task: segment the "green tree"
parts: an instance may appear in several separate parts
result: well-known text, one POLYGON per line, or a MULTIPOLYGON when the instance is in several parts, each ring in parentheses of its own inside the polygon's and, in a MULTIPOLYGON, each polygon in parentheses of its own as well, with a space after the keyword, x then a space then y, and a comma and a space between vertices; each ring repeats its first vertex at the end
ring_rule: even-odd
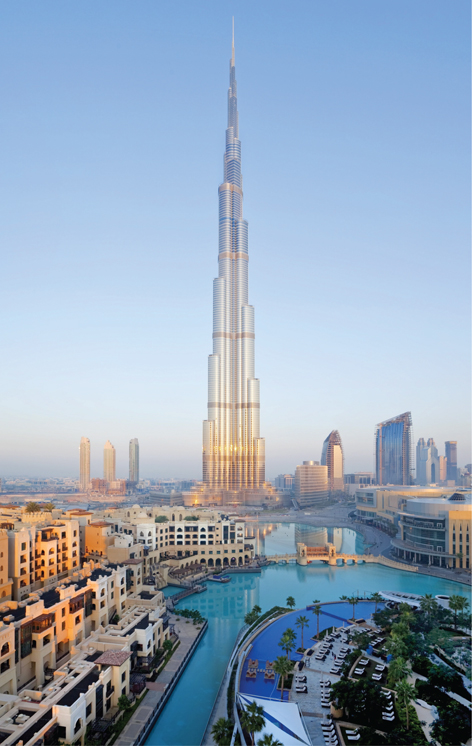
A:
POLYGON ((369 725, 374 725, 381 720, 382 706, 386 703, 386 699, 379 684, 368 679, 355 681, 346 679, 341 679, 333 684, 331 689, 333 697, 336 701, 338 706, 343 708, 352 720, 359 718, 359 722, 367 723, 369 725))
POLYGON ((52 512, 52 510, 56 509, 56 507, 53 502, 49 502, 41 505, 41 510, 47 512, 52 512))
POLYGON ((131 709, 132 705, 127 696, 123 694, 118 698, 118 708, 123 711, 127 711, 127 710, 131 709))
POLYGON ((359 599, 353 595, 346 600, 352 605, 352 619, 355 620, 355 606, 359 603, 359 599))
POLYGON ((286 601, 287 608, 288 607, 292 609, 294 608, 296 604, 295 600, 293 596, 289 596, 286 601))
POLYGON ((400 656, 390 662, 388 670, 388 684, 392 689, 399 681, 407 679, 408 676, 411 672, 411 665, 402 657, 400 656))
POLYGON ((30 502, 26 505, 25 512, 27 513, 31 513, 38 512, 42 509, 41 508, 40 504, 36 502, 30 502))
POLYGON ((440 647, 449 655, 454 652, 454 645, 452 641, 450 636, 443 630, 438 627, 435 627, 429 631, 426 636, 426 640, 427 644, 431 647, 440 647))
POLYGON ((425 594, 420 600, 420 607, 421 611, 425 614, 428 619, 428 621, 432 621, 437 616, 439 605, 435 598, 430 594, 425 594))
POLYGON ((292 670, 293 666, 284 656, 279 656, 275 659, 273 668, 274 672, 280 676, 281 680, 281 699, 283 699, 284 680, 289 674, 292 670))
POLYGON ((374 602, 375 606, 374 613, 376 613, 378 604, 382 602, 384 600, 382 596, 379 592, 375 592, 371 594, 370 600, 374 602))
POLYGON ((296 620, 295 625, 301 629, 301 648, 304 649, 303 631, 305 626, 308 626, 309 622, 308 618, 306 616, 300 615, 296 620))
POLYGON ((462 683, 462 677, 448 666, 442 663, 438 664, 439 665, 434 664, 430 667, 428 675, 428 682, 431 686, 446 690, 446 691, 450 690, 452 686, 457 685, 462 683))
POLYGON ((320 603, 316 601, 314 601, 313 614, 317 615, 317 639, 319 639, 319 618, 322 612, 322 609, 320 603))
POLYGON ((254 746, 254 739, 255 733, 262 731, 265 725, 265 720, 263 716, 263 707, 258 705, 254 700, 250 705, 248 705, 241 715, 240 720, 242 728, 250 734, 251 738, 251 742, 254 746))
POLYGON ((366 650, 371 643, 370 637, 367 632, 359 632, 355 631, 351 636, 352 641, 356 647, 362 650, 366 650))
POLYGON ((405 708, 406 714, 406 729, 409 730, 409 705, 411 700, 415 699, 417 694, 415 688, 404 679, 399 681, 396 685, 396 689, 398 697, 403 703, 405 708))
POLYGON ((443 746, 456 746, 460 744, 466 743, 470 736, 470 720, 465 709, 457 702, 453 700, 446 707, 438 705, 438 719, 435 720, 431 729, 431 735, 443 746))
POLYGON ((168 522, 169 520, 166 516, 162 515, 160 515, 155 517, 155 522, 157 523, 161 523, 168 522))
POLYGON ((296 636, 292 629, 288 628, 283 634, 281 639, 279 643, 278 643, 281 648, 285 651, 287 655, 287 659, 290 660, 290 653, 295 647, 295 642, 296 636))
POLYGON ((278 740, 274 738, 272 734, 270 734, 266 733, 263 737, 257 741, 257 746, 283 746, 283 744, 278 740))
POLYGON ((454 615, 454 628, 457 629, 457 617, 458 613, 463 612, 469 607, 469 602, 464 596, 460 595, 451 595, 449 599, 449 607, 454 615))
POLYGON ((230 746, 232 737, 233 727, 232 721, 223 717, 220 717, 215 723, 212 728, 211 732, 214 740, 218 746, 230 746))
POLYGON ((171 652, 173 648, 173 644, 171 640, 170 641, 169 639, 164 641, 162 646, 164 651, 166 655, 171 652))
POLYGON ((262 610, 260 606, 259 605, 255 605, 252 610, 253 612, 256 616, 260 616, 262 612, 262 610))

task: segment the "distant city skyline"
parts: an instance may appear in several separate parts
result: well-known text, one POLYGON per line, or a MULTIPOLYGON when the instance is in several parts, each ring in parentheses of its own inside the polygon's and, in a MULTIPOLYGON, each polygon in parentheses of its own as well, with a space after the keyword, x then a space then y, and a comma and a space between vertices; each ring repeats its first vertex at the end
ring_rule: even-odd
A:
POLYGON ((91 441, 91 476, 102 476, 103 443, 111 436, 116 447, 116 474, 128 475, 129 434, 139 435, 141 476, 200 478, 202 397, 207 385, 206 353, 213 320, 209 300, 217 246, 215 186, 220 180, 226 109, 221 92, 227 85, 227 53, 233 13, 236 27, 242 139, 244 143, 245 215, 251 226, 250 300, 257 309, 257 375, 263 380, 261 429, 267 441, 266 476, 292 472, 305 460, 320 459, 325 435, 335 429, 342 435, 345 473, 374 470, 373 428, 396 412, 412 411, 414 444, 420 436, 433 437, 441 455, 444 442, 457 442, 457 466, 470 463, 470 251, 470 6, 462 0, 447 4, 434 0, 391 3, 340 1, 335 5, 309 0, 290 8, 277 4, 209 0, 203 6, 184 1, 177 6, 142 1, 140 11, 120 0, 112 5, 26 4, 3 7, 0 39, 6 75, 2 79, 4 162, 2 243, 6 248, 2 270, 5 314, 1 382, 7 394, 0 406, 0 476, 79 476, 77 446, 84 432, 91 441))

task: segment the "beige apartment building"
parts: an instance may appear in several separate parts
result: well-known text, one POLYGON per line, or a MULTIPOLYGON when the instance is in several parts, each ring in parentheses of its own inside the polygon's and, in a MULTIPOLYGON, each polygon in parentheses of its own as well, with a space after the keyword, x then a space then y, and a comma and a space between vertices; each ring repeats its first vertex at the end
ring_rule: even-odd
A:
POLYGON ((103 522, 112 527, 113 531, 106 537, 112 539, 107 556, 111 559, 116 557, 118 552, 122 552, 120 561, 123 561, 123 554, 128 553, 129 560, 135 560, 139 557, 136 545, 142 546, 143 578, 152 575, 156 572, 156 566, 162 562, 173 567, 184 567, 194 563, 202 564, 202 568, 221 568, 225 566, 240 566, 249 562, 254 556, 254 547, 245 540, 245 521, 238 516, 230 516, 218 510, 198 509, 186 508, 182 506, 168 507, 155 507, 144 510, 139 504, 131 508, 107 509, 100 512, 103 522))

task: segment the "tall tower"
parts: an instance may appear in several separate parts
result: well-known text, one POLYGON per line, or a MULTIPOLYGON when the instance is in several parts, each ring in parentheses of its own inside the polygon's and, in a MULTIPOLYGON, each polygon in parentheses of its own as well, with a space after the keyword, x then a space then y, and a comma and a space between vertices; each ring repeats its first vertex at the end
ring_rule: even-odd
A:
POLYGON ((137 438, 135 438, 130 440, 129 447, 129 481, 135 483, 139 483, 139 443, 137 438))
POLYGON ((90 480, 90 441, 87 437, 82 437, 80 443, 79 451, 80 465, 80 476, 79 480, 80 486, 80 490, 84 492, 87 491, 90 480))
POLYGON ((219 273, 213 284, 213 351, 208 360, 208 418, 203 424, 203 480, 207 487, 234 490, 257 488, 263 485, 265 478, 265 439, 260 437, 260 405, 259 380, 255 378, 254 362, 255 331, 253 306, 248 305, 248 223, 243 218, 243 200, 241 166, 241 149, 237 103, 237 86, 235 74, 234 24, 233 18, 232 56, 230 62, 230 84, 228 94, 228 121, 224 159, 224 180, 219 189, 219 273))
POLYGON ((325 440, 323 444, 321 460, 321 465, 328 466, 328 477, 329 489, 331 492, 344 490, 343 454, 342 442, 338 431, 332 431, 325 440))
POLYGON ((107 441, 104 447, 104 481, 111 482, 115 481, 116 469, 116 453, 114 448, 110 441, 107 441))

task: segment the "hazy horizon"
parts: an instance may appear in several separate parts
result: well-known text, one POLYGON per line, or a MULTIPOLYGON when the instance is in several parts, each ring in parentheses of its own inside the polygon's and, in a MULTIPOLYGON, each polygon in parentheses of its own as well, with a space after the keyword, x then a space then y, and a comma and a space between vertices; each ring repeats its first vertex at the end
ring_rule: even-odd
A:
POLYGON ((256 311, 256 374, 261 382, 261 433, 266 439, 266 474, 292 473, 303 460, 320 460, 323 439, 336 428, 344 441, 345 471, 373 471, 374 425, 406 411, 412 411, 413 439, 433 437, 442 456, 446 439, 458 441, 458 466, 470 463, 470 8, 468 2, 344 0, 334 4, 301 0, 297 4, 219 0, 165 4, 142 0, 138 6, 119 0, 71 5, 52 0, 46 5, 26 0, 0 10, 4 155, 1 194, 4 207, 3 338, 0 475, 78 477, 80 437, 91 439, 91 476, 103 476, 103 446, 109 438, 117 450, 117 477, 127 477, 129 439, 139 438, 141 475, 201 479, 201 432, 207 409, 207 357, 212 351, 212 282, 217 273, 217 190, 222 178, 232 18, 234 14, 245 217, 249 222, 249 301, 256 311))

